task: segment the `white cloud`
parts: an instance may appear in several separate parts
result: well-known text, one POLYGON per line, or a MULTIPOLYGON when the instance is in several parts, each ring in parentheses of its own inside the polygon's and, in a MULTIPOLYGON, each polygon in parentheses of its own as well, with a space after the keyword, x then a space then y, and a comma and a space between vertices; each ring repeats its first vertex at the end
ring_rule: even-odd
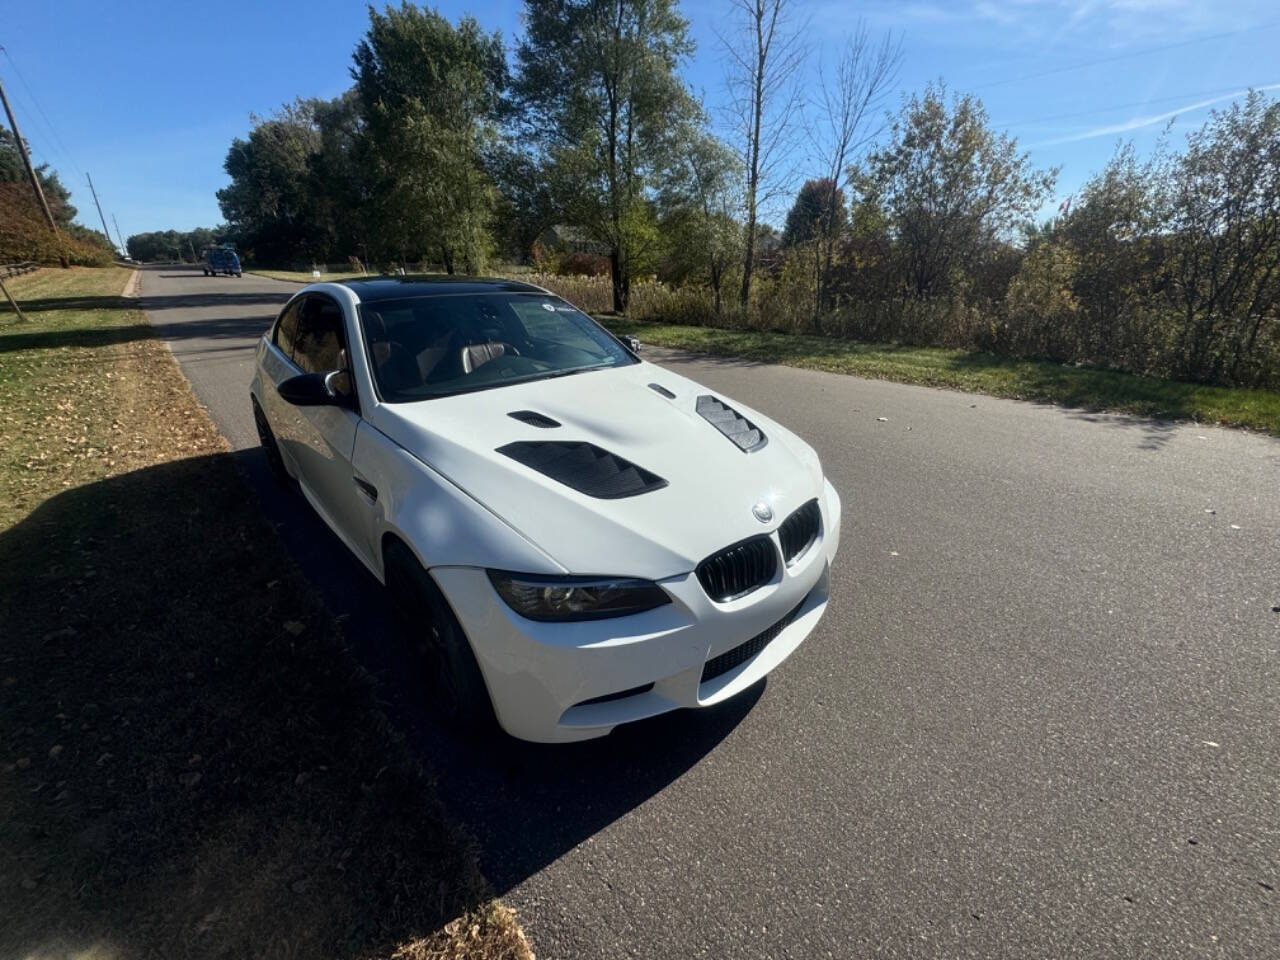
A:
MULTIPOLYGON (((1118 47, 1160 39, 1178 39, 1202 33, 1238 29, 1274 18, 1276 11, 1273 0, 1234 0, 1226 4, 1212 0, 953 0, 947 3, 925 0, 903 3, 890 0, 873 0, 860 6, 859 15, 883 24, 966 24, 1015 30, 1030 39, 1052 40, 1073 33, 1087 39, 1105 37, 1112 40, 1108 46, 1118 47)), ((831 5, 822 2, 817 8, 835 11, 831 5)))

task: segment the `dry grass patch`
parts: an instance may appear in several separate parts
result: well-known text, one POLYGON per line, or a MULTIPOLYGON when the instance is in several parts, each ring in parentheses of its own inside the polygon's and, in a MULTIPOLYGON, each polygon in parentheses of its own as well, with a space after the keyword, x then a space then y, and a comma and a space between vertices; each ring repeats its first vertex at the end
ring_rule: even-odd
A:
POLYGON ((0 915, 0 956, 529 958, 530 952, 512 914, 490 898, 469 843, 446 819, 429 780, 377 708, 370 682, 343 648, 334 624, 246 493, 239 469, 167 352, 121 293, 127 270, 42 271, 14 283, 31 322, 0 321, 0 495, 0 915))

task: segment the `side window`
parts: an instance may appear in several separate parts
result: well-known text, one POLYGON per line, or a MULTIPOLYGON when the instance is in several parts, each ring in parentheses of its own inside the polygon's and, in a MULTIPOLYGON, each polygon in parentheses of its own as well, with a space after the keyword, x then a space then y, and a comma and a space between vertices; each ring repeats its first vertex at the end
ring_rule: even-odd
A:
POLYGON ((292 357, 297 330, 299 311, 302 301, 296 301, 287 307, 278 320, 273 335, 273 342, 286 357, 292 357))
POLYGON ((345 365, 340 355, 345 349, 344 322, 342 308, 328 296, 313 295, 305 298, 300 314, 294 349, 293 361, 307 373, 327 373, 345 365))

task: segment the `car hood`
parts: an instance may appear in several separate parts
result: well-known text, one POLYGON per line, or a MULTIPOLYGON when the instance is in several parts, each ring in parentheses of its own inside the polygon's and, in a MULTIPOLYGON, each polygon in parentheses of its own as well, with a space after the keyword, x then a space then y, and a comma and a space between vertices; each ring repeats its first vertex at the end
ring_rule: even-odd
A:
POLYGON ((749 536, 772 531, 792 510, 822 493, 823 477, 817 456, 806 443, 767 417, 719 393, 649 363, 641 363, 407 404, 380 405, 374 425, 398 444, 497 514, 571 573, 621 575, 658 579, 687 573, 712 552, 749 536), (588 442, 666 480, 666 486, 612 500, 585 494, 497 451, 519 441, 588 442), (746 453, 695 410, 698 396, 711 395, 751 420, 769 439, 763 447, 746 453), (560 422, 556 429, 534 426, 508 415, 528 410, 560 422), (751 509, 762 500, 772 506, 773 518, 761 523, 751 509), (670 399, 649 386, 658 383, 676 396, 670 399))

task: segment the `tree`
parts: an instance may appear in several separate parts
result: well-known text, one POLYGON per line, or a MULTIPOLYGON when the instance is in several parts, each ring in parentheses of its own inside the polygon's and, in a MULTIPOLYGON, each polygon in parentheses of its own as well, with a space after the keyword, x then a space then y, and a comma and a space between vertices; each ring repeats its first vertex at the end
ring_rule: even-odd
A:
MULTIPOLYGON (((70 202, 70 192, 62 183, 57 173, 45 163, 35 167, 36 174, 53 218, 60 228, 65 229, 70 225, 78 211, 70 202)), ((18 182, 30 184, 12 131, 6 128, 0 128, 0 182, 18 182)))
POLYGON ((1182 374, 1202 379, 1260 384, 1280 382, 1274 363, 1280 362, 1280 165, 1280 103, 1252 90, 1245 101, 1214 113, 1201 129, 1189 135, 1186 153, 1167 169, 1164 179, 1165 232, 1172 248, 1166 265, 1173 281, 1168 288, 1182 315, 1178 349, 1183 361, 1182 374))
POLYGON ((727 274, 741 255, 742 230, 734 215, 739 206, 740 167, 732 150, 714 137, 695 128, 682 135, 678 158, 661 193, 660 202, 664 212, 663 229, 672 250, 671 258, 679 275, 704 274, 713 295, 714 310, 718 315, 722 311, 723 287, 727 274))
POLYGON ((1026 225, 1051 193, 1058 172, 1033 170, 1027 154, 1018 152, 1015 139, 990 129, 982 103, 972 96, 954 97, 948 107, 943 86, 931 84, 922 96, 912 95, 893 124, 889 143, 850 175, 865 202, 882 208, 887 214, 908 292, 917 299, 952 293, 1000 244, 1026 225))
POLYGON ((534 243, 543 230, 556 224, 558 220, 557 206, 544 171, 537 155, 521 143, 519 136, 510 136, 496 146, 486 158, 486 165, 496 185, 498 195, 494 216, 495 234, 501 253, 513 262, 521 262, 530 256, 534 243))
POLYGON ((254 125, 247 139, 235 138, 223 166, 233 182, 216 193, 224 218, 260 262, 285 263, 299 259, 326 260, 334 239, 334 227, 314 178, 314 164, 323 144, 315 115, 319 101, 298 100, 267 119, 252 117, 254 125))
POLYGON ((832 74, 821 68, 808 135, 815 155, 822 167, 823 183, 828 195, 818 206, 820 214, 816 229, 817 252, 815 258, 815 318, 828 307, 828 293, 834 254, 842 225, 836 219, 845 217, 842 189, 851 164, 879 133, 882 125, 876 118, 896 78, 901 58, 901 42, 886 34, 879 42, 873 42, 866 25, 860 21, 843 47, 832 74))
POLYGON ((195 256, 199 257, 207 247, 224 243, 228 237, 228 229, 224 226, 211 228, 199 227, 187 232, 172 230, 134 234, 126 238, 126 249, 131 257, 140 261, 147 261, 191 258, 193 250, 195 256))
POLYGON ((687 22, 678 12, 675 0, 525 0, 526 35, 517 52, 518 72, 515 92, 527 115, 528 130, 541 143, 552 193, 564 217, 609 249, 613 307, 620 313, 628 307, 632 277, 643 257, 652 257, 655 235, 649 191, 662 171, 671 165, 678 132, 697 107, 676 72, 679 65, 692 51, 687 22))
POLYGON ((720 39, 728 60, 726 81, 730 97, 728 112, 741 151, 745 170, 743 264, 739 301, 744 312, 749 304, 759 228, 759 209, 778 191, 788 187, 784 168, 791 158, 789 136, 793 131, 801 96, 795 82, 806 54, 801 28, 792 22, 792 0, 729 0, 736 27, 734 35, 720 39))
POLYGON ((453 274, 457 260, 468 273, 480 273, 491 248, 490 226, 496 195, 484 163, 484 151, 496 138, 496 122, 507 77, 505 53, 500 34, 485 34, 473 17, 461 18, 456 27, 439 13, 407 3, 380 13, 370 9, 370 30, 354 52, 352 74, 365 119, 370 165, 375 174, 380 248, 408 260, 430 249, 438 250, 448 272, 453 274))
POLYGON ((843 192, 831 179, 811 179, 802 185, 786 218, 782 235, 783 247, 791 248, 813 244, 817 245, 827 232, 833 230, 837 232, 847 223, 847 211, 843 192))
POLYGON ((364 121, 356 91, 349 91, 329 101, 312 101, 315 122, 319 135, 319 150, 312 158, 311 168, 315 194, 316 215, 331 228, 333 239, 332 248, 340 260, 359 254, 363 258, 368 243, 371 224, 369 213, 373 204, 367 160, 367 141, 364 121))
POLYGON ((1051 225, 1044 242, 1069 249, 1070 257, 1059 257, 1055 262, 1072 264, 1072 296, 1079 308, 1074 330, 1073 358, 1121 364, 1131 369, 1147 370, 1165 349, 1160 331, 1144 329, 1142 304, 1152 297, 1162 242, 1159 215, 1157 163, 1140 164, 1131 145, 1122 145, 1102 171, 1090 179, 1073 199, 1068 211, 1051 225))
POLYGON ((812 294, 812 322, 818 323, 825 286, 830 270, 829 247, 846 228, 848 217, 844 194, 833 179, 810 179, 802 185, 786 218, 782 235, 782 244, 793 263, 793 276, 808 276, 805 285, 812 294))

